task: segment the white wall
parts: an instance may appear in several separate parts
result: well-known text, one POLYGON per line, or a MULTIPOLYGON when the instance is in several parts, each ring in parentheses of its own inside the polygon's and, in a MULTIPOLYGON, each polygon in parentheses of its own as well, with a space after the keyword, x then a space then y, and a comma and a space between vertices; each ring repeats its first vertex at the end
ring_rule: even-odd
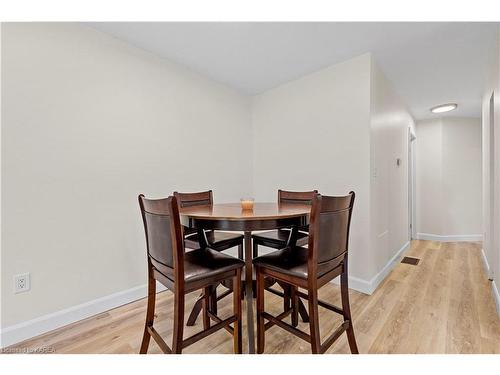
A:
POLYGON ((441 213, 443 209, 442 204, 442 130, 441 121, 439 120, 418 121, 417 126, 418 132, 416 141, 416 162, 417 166, 416 175, 417 182, 416 195, 417 207, 416 212, 417 218, 416 229, 417 233, 425 233, 439 235, 443 233, 441 213))
POLYGON ((254 191, 258 199, 275 200, 277 188, 300 190, 317 188, 322 194, 333 195, 344 194, 351 190, 357 192, 350 241, 350 287, 370 294, 391 268, 394 256, 405 249, 408 242, 408 127, 414 127, 413 119, 369 54, 361 56, 311 74, 254 97, 252 115, 254 151, 254 191), (396 166, 396 158, 401 158, 401 166, 396 166))
POLYGON ((498 230, 500 223, 500 27, 494 50, 494 59, 492 62, 488 83, 484 93, 482 104, 482 110, 483 172, 483 198, 484 246, 485 261, 488 269, 489 277, 493 279, 492 288, 497 304, 497 310, 500 315, 500 237, 498 234, 498 230), (490 137, 490 121, 494 124, 493 137, 490 137), (494 99, 493 108, 490 108, 490 99, 493 95, 494 99))
POLYGON ((460 118, 447 117, 423 121, 417 123, 417 217, 417 231, 419 238, 442 240, 474 240, 478 241, 482 239, 482 184, 481 161, 482 152, 481 127, 480 120, 475 118, 460 118))
POLYGON ((223 86, 95 30, 76 24, 32 24, 2 24, 2 291, 2 328, 137 286, 146 283, 145 241, 137 200, 138 193, 156 197, 166 196, 175 190, 194 191, 213 187, 216 201, 234 201, 251 187, 250 165, 250 103, 248 99, 223 86), (13 295, 13 275, 30 271, 32 279, 31 292, 13 295))
POLYGON ((408 170, 408 148, 409 128, 414 133, 414 120, 404 104, 398 97, 392 86, 373 59, 371 67, 371 103, 370 107, 371 165, 371 242, 377 269, 383 276, 394 257, 408 248, 409 244, 409 216, 408 183, 409 179, 408 170), (397 159, 401 161, 397 165, 397 159))
POLYGON ((442 171, 443 191, 443 234, 456 235, 470 234, 478 236, 477 240, 482 240, 482 174, 481 169, 482 143, 481 138, 482 134, 480 119, 472 118, 450 118, 442 118, 443 136, 443 167, 442 171))
POLYGON ((353 217, 350 242, 350 275, 367 281, 374 272, 373 255, 370 250, 369 236, 370 228, 369 152, 370 148, 369 119, 370 83, 370 55, 366 54, 311 74, 254 97, 253 101, 252 122, 254 152, 253 159, 254 193, 257 200, 276 201, 278 189, 299 190, 318 189, 321 194, 338 195, 345 194, 352 190, 357 193, 353 217))

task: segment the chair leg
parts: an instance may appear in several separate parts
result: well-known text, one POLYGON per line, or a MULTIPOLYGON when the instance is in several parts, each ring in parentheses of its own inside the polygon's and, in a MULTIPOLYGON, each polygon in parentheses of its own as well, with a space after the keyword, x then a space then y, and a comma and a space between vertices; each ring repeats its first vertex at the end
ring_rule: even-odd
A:
POLYGON ((205 287, 204 289, 202 301, 203 319, 203 329, 205 330, 209 328, 210 328, 211 323, 210 322, 210 318, 208 314, 209 307, 210 301, 210 295, 211 291, 209 287, 205 287))
POLYGON ((254 239, 253 240, 253 258, 259 257, 258 256, 258 246, 259 246, 258 242, 254 239))
POLYGON ((299 314, 304 322, 307 323, 309 322, 309 317, 306 309, 304 305, 304 304, 300 298, 301 297, 297 297, 298 301, 298 310, 299 314))
POLYGON ((211 285, 213 286, 209 287, 211 291, 210 296, 210 310, 213 314, 217 315, 217 286, 219 285, 211 285))
POLYGON ((291 308, 291 286, 288 284, 283 283, 281 285, 284 291, 283 306, 283 310, 284 312, 291 308))
POLYGON ((297 327, 298 325, 298 319, 299 303, 299 299, 296 293, 298 288, 295 286, 291 286, 291 295, 292 309, 291 322, 292 326, 297 327))
POLYGON ((341 289, 342 309, 344 313, 344 321, 349 320, 349 326, 346 330, 349 346, 352 354, 359 354, 357 344, 355 338, 353 326, 350 309, 349 296, 348 281, 348 277, 347 268, 341 275, 341 289))
POLYGON ((238 246, 238 258, 242 260, 244 259, 243 247, 243 243, 240 243, 238 246))
POLYGON ((150 340, 151 336, 147 328, 153 326, 155 306, 156 292, 156 283, 155 279, 151 277, 151 269, 150 274, 148 278, 148 293, 147 306, 146 319, 143 337, 140 349, 140 354, 145 354, 147 353, 150 340))
POLYGON ((234 315, 238 318, 234 324, 233 340, 234 352, 236 354, 242 354, 242 320, 241 297, 240 299, 241 291, 241 269, 237 269, 235 277, 233 279, 233 305, 234 315))
POLYGON ((172 353, 176 354, 180 354, 182 351, 183 334, 184 320, 184 310, 185 296, 183 291, 175 290, 174 307, 174 315, 173 334, 172 353))
POLYGON ((189 326, 194 326, 203 306, 203 300, 204 294, 202 293, 199 297, 192 309, 192 310, 188 318, 186 325, 189 326))
POLYGON ((260 272, 257 266, 257 353, 261 355, 264 351, 265 343, 265 328, 263 315, 264 309, 264 275, 260 272))
POLYGON ((318 294, 317 289, 313 290, 309 290, 308 293, 309 297, 308 301, 309 311, 309 320, 311 340, 311 346, 312 354, 319 354, 321 349, 320 339, 319 324, 318 299, 318 294))

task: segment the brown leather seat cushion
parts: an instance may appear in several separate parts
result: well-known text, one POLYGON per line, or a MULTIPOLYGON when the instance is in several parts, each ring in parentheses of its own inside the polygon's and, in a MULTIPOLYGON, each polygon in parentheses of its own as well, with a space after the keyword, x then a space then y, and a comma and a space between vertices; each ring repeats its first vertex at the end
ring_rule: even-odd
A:
MULTIPOLYGON (((214 276, 225 273, 229 271, 235 270, 244 266, 244 262, 234 257, 230 256, 209 248, 205 249, 198 249, 185 253, 184 258, 184 264, 185 282, 187 283, 214 276)), ((170 279, 173 280, 173 269, 151 258, 151 262, 156 269, 170 279)))
MULTIPOLYGON (((228 246, 232 245, 231 247, 237 245, 239 241, 243 241, 244 236, 240 234, 236 233, 215 231, 207 231, 206 234, 209 243, 213 248, 228 246)), ((198 234, 194 233, 185 237, 185 241, 187 245, 196 245, 196 247, 199 247, 199 241, 198 234)))
MULTIPOLYGON (((275 230, 258 233, 254 234, 252 237, 257 240, 261 240, 275 243, 280 246, 281 244, 285 245, 289 237, 290 233, 290 229, 278 229, 280 230, 275 230)), ((300 231, 297 234, 297 246, 303 246, 308 244, 308 234, 300 231)))
MULTIPOLYGON (((306 280, 308 276, 307 261, 308 248, 296 246, 294 247, 289 247, 258 257, 253 260, 254 264, 280 272, 289 275, 298 277, 306 280)), ((317 277, 321 277, 323 275, 339 266, 342 262, 344 258, 344 252, 342 255, 327 262, 318 264, 318 272, 317 277)))

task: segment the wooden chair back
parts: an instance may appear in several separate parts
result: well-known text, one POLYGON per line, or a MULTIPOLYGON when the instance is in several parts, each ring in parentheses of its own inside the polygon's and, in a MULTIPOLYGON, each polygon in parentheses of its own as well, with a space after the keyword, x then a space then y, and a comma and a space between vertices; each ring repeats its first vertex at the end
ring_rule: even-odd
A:
POLYGON ((155 268, 160 269, 166 267, 171 270, 174 277, 174 282, 184 279, 184 247, 177 199, 172 196, 167 198, 154 200, 145 198, 141 193, 138 198, 144 224, 146 240, 148 259, 155 268))
POLYGON ((281 188, 278 192, 278 202, 281 204, 312 204, 312 200, 318 192, 317 190, 303 192, 289 191, 281 190, 281 188))
MULTIPOLYGON (((213 205, 213 196, 212 189, 208 191, 188 193, 180 193, 176 191, 173 194, 177 199, 180 208, 188 207, 199 206, 209 206, 213 205)), ((195 233, 198 231, 194 228, 183 226, 184 235, 190 235, 195 233)))
MULTIPOLYGON (((286 191, 279 189, 278 192, 278 204, 302 204, 311 205, 313 198, 317 195, 318 191, 317 190, 300 192, 294 191, 286 191)), ((306 225, 302 225, 297 229, 304 232, 308 232, 310 226, 306 225)))
POLYGON ((208 191, 189 193, 184 193, 174 192, 174 196, 176 197, 181 208, 187 207, 198 206, 202 206, 213 205, 213 196, 212 189, 208 191))
POLYGON ((348 244, 351 219, 355 196, 355 193, 351 191, 347 196, 326 196, 318 194, 313 198, 311 211, 309 228, 308 263, 309 275, 315 275, 317 270, 318 265, 324 264, 328 262, 342 262, 348 251, 348 244))

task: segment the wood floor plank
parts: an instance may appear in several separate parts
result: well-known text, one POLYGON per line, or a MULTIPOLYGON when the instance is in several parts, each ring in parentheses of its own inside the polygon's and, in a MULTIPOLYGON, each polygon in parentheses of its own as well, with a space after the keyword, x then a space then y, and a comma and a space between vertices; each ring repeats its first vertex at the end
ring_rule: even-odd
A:
MULTIPOLYGON (((457 243, 453 243, 455 258, 451 281, 451 292, 447 334, 446 352, 459 354, 474 353, 480 348, 480 334, 476 302, 481 302, 474 296, 471 278, 469 256, 472 246, 467 247, 462 244, 457 243), (463 270, 469 270, 468 272, 463 270)), ((479 270, 474 271, 479 273, 479 270)))
MULTIPOLYGON (((491 291, 491 284, 484 273, 481 256, 481 243, 444 243, 414 240, 406 255, 421 259, 418 265, 398 264, 371 296, 351 290, 350 295, 354 327, 360 353, 500 353, 500 323, 491 291)), ((100 314, 13 346, 9 349, 49 347, 56 353, 138 353, 145 319, 146 303, 143 299, 100 314)), ((266 333, 265 353, 310 353, 309 344, 274 325, 266 333)), ((157 294, 155 326, 169 344, 172 335, 173 297, 169 291, 157 294)), ((222 330, 185 349, 184 353, 233 353, 231 336, 226 331, 222 330)), ((319 314, 322 339, 336 329, 341 320, 338 315, 320 307, 319 314)), ((340 287, 330 283, 321 289, 319 295, 321 299, 340 306, 340 287)), ((265 309, 275 315, 281 312, 282 302, 279 297, 266 292, 265 309)), ((330 348, 327 353, 350 353, 345 334, 330 348)), ((219 302, 219 315, 224 318, 231 314, 232 302, 230 297, 219 302)), ((190 293, 186 299, 186 319, 199 293, 190 293)), ((184 338, 201 330, 201 318, 194 327, 185 327, 184 338)), ((148 353, 162 353, 152 339, 148 353)), ((299 320, 299 328, 307 333, 309 325, 299 320)), ((247 341, 243 336, 243 350, 247 351, 247 341)))
POLYGON ((422 325, 422 327, 427 327, 429 322, 434 322, 432 330, 427 330, 421 331, 421 337, 417 342, 416 353, 444 353, 446 345, 446 330, 450 296, 450 282, 449 275, 451 270, 452 262, 448 252, 448 246, 445 242, 438 250, 432 250, 437 252, 437 258, 432 271, 432 276, 429 281, 426 292, 424 297, 423 304, 426 308, 421 310, 416 325, 422 325))
POLYGON ((399 267, 415 267, 415 271, 409 278, 405 286, 404 291, 392 310, 388 315, 382 328, 370 348, 370 353, 416 353, 419 341, 426 326, 422 327, 422 323, 418 323, 419 316, 422 312, 423 301, 425 296, 427 285, 432 279, 426 276, 431 275, 439 250, 430 247, 422 249, 419 255, 421 259, 418 266, 404 264, 400 264, 399 267))

